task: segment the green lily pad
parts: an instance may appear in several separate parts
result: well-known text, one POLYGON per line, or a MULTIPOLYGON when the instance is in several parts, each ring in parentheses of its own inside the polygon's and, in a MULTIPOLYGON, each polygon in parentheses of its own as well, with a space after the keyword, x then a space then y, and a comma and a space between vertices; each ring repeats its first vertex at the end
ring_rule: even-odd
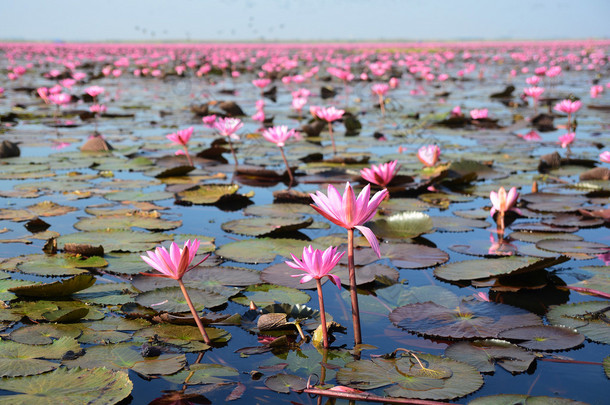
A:
POLYGON ((509 257, 475 260, 469 260, 449 263, 434 269, 434 275, 440 279, 453 281, 478 279, 502 275, 523 273, 546 268, 559 263, 565 262, 568 258, 564 257, 543 259, 541 258, 523 257, 509 256, 509 257))
POLYGON ((174 194, 168 192, 162 191, 134 191, 128 190, 126 191, 121 191, 109 193, 104 195, 104 198, 111 201, 129 201, 142 202, 159 201, 169 199, 174 197, 174 194))
POLYGON ((82 332, 80 328, 74 325, 54 324, 36 324, 38 325, 23 326, 12 331, 9 336, 13 341, 26 344, 35 345, 46 345, 52 343, 54 339, 58 339, 62 337, 78 338, 82 332))
MULTIPOLYGON (((261 281, 266 283, 298 289, 316 289, 316 280, 311 280, 305 283, 300 283, 300 277, 292 277, 292 275, 296 275, 304 272, 290 267, 285 262, 281 262, 270 266, 266 268, 260 273, 259 283, 261 281)), ((324 284, 329 279, 326 277, 320 280, 324 284)), ((335 274, 335 269, 330 273, 335 274)))
POLYGON ((121 305, 129 302, 133 302, 133 296, 135 296, 136 292, 135 288, 129 283, 107 283, 103 284, 97 284, 81 291, 79 293, 73 294, 73 298, 87 303, 99 305, 121 305))
POLYGON ((445 356, 471 365, 476 368, 479 372, 488 373, 494 373, 496 363, 506 370, 512 373, 519 373, 527 371, 532 363, 536 359, 536 355, 508 342, 494 339, 495 340, 479 340, 468 342, 467 341, 455 343, 445 349, 445 356))
POLYGON ((472 173, 476 174, 476 180, 483 180, 500 179, 508 176, 508 174, 502 173, 497 171, 491 167, 485 164, 475 161, 462 159, 462 160, 451 162, 449 169, 457 173, 461 176, 466 176, 472 173))
POLYGON ((38 284, 34 284, 23 286, 10 288, 9 290, 18 296, 31 297, 36 297, 49 298, 66 296, 78 291, 83 290, 93 285, 96 281, 95 277, 90 274, 79 274, 70 278, 50 283, 38 284))
MULTIPOLYGON (((213 268, 199 267, 187 272, 183 281, 189 292, 191 288, 201 290, 220 295, 224 297, 229 298, 239 293, 241 288, 225 286, 220 282, 210 277, 208 271, 213 268)), ((150 291, 161 288, 176 287, 176 281, 172 279, 160 277, 152 277, 144 275, 134 276, 132 280, 133 286, 142 292, 150 291)), ((245 276, 251 276, 250 272, 246 270, 242 274, 245 276)), ((258 276, 258 272, 255 272, 257 277, 254 284, 260 283, 258 276)), ((241 272, 237 271, 232 274, 237 275, 241 272)))
POLYGON ((29 221, 37 218, 37 215, 25 209, 14 209, 4 208, 0 210, 0 220, 8 220, 12 221, 17 222, 29 221))
POLYGON ((104 256, 108 263, 108 267, 103 270, 115 274, 136 275, 151 269, 141 258, 143 252, 129 253, 111 252, 113 253, 106 253, 104 256))
POLYGON ((589 339, 601 343, 610 344, 610 325, 606 320, 610 315, 610 301, 589 301, 570 304, 565 304, 551 308, 546 315, 549 322, 553 325, 575 329, 589 339))
POLYGON ((607 356, 603 361, 603 365, 604 371, 607 377, 610 378, 610 356, 607 356))
POLYGON ((211 205, 219 202, 222 198, 234 195, 240 187, 235 184, 207 184, 205 185, 201 185, 194 188, 177 193, 176 195, 179 200, 189 202, 198 205, 211 205))
MULTIPOLYGON (((197 341, 202 341, 203 338, 198 328, 194 326, 184 325, 158 324, 135 332, 134 336, 152 338, 156 336, 166 343, 178 346, 185 346, 197 341)), ((231 334, 222 329, 213 327, 205 327, 205 331, 212 342, 217 343, 227 343, 231 338, 231 334)), ((208 345, 202 350, 209 349, 208 345)))
POLYGON ((257 239, 243 240, 226 244, 220 247, 215 253, 219 256, 229 260, 246 263, 271 263, 278 255, 289 258, 291 253, 297 254, 302 251, 304 247, 311 245, 315 249, 325 249, 329 246, 321 246, 315 242, 292 239, 258 238, 257 239))
POLYGON ((305 204, 287 203, 282 203, 280 204, 252 205, 244 209, 244 215, 276 217, 289 217, 307 215, 313 215, 317 212, 310 206, 305 204))
POLYGON ((453 216, 432 216, 431 219, 435 229, 440 232, 466 232, 473 231, 473 228, 486 228, 490 226, 489 222, 482 220, 465 218, 453 216))
POLYGON ((572 329, 557 326, 539 325, 540 326, 519 327, 503 331, 499 335, 500 338, 512 341, 516 341, 516 344, 530 350, 548 351, 557 350, 566 350, 578 346, 584 341, 585 337, 581 334, 572 329))
POLYGON ((116 316, 112 317, 107 317, 103 319, 96 322, 92 322, 87 324, 90 329, 97 331, 112 331, 116 330, 121 331, 134 331, 142 329, 150 326, 150 322, 144 319, 129 319, 121 317, 116 316))
POLYGON ((442 400, 457 398, 478 390, 483 384, 483 379, 479 373, 474 367, 457 361, 428 354, 418 354, 417 356, 425 368, 422 368, 415 358, 411 355, 390 359, 377 358, 369 360, 360 360, 349 363, 342 369, 338 371, 336 379, 340 384, 345 385, 358 389, 371 389, 388 386, 385 390, 386 394, 393 397, 442 400))
POLYGON ((63 235, 57 240, 58 248, 62 249, 65 243, 80 243, 89 244, 95 246, 102 245, 105 252, 121 251, 124 252, 140 252, 153 249, 162 242, 171 240, 171 236, 159 233, 140 232, 123 230, 109 230, 105 231, 99 231, 79 232, 71 234, 63 235))
POLYGON ((107 215, 81 219, 73 225, 76 229, 84 231, 96 231, 110 229, 118 229, 123 230, 134 227, 150 230, 157 231, 173 230, 181 226, 183 221, 171 221, 149 216, 137 215, 107 215))
POLYGON ((432 220, 427 214, 415 211, 408 211, 399 213, 367 223, 375 235, 383 239, 407 239, 414 238, 422 234, 431 232, 433 228, 433 224, 432 220))
POLYGON ((392 198, 381 203, 379 207, 380 212, 384 214, 391 214, 398 213, 406 211, 425 211, 431 208, 431 205, 419 199, 411 198, 392 198))
POLYGON ((168 375, 173 374, 185 367, 186 359, 184 355, 166 354, 151 358, 146 358, 142 357, 139 348, 131 343, 116 343, 118 344, 101 345, 89 347, 84 355, 72 360, 63 360, 61 363, 71 368, 76 367, 90 368, 103 367, 113 370, 131 369, 145 375, 168 375))
POLYGON ((447 308, 431 302, 410 304, 394 309, 389 316, 390 320, 393 324, 410 332, 426 336, 434 336, 450 338, 496 338, 501 331, 520 326, 535 326, 541 324, 541 319, 536 315, 525 310, 507 305, 490 302, 470 301, 463 300, 456 308, 447 308))
POLYGON ((89 314, 89 308, 83 307, 79 308, 70 308, 60 309, 53 311, 47 312, 43 314, 44 318, 50 322, 61 323, 70 323, 75 322, 85 317, 89 314))
POLYGON ((288 218, 284 217, 260 217, 258 218, 247 218, 230 221, 222 224, 221 227, 224 231, 247 236, 258 236, 268 234, 274 232, 288 232, 295 231, 299 229, 307 227, 313 223, 313 218, 297 217, 288 218))
POLYGON ((307 380, 295 375, 281 373, 267 378, 264 383, 266 387, 276 392, 283 393, 290 393, 290 391, 301 391, 307 388, 307 380))
POLYGON ((183 370, 175 374, 162 377, 174 384, 198 385, 203 384, 217 384, 232 381, 223 377, 234 377, 239 375, 239 372, 234 368, 218 364, 197 363, 189 366, 189 370, 183 370))
POLYGON ((0 301, 9 301, 17 298, 17 295, 9 291, 12 288, 26 286, 30 286, 34 284, 30 281, 13 279, 2 279, 0 282, 0 301))
POLYGON ((124 342, 130 340, 132 337, 132 335, 128 333, 116 331, 96 331, 88 328, 84 328, 82 335, 78 339, 79 343, 92 345, 99 344, 110 344, 124 342))
POLYGON ((51 344, 43 346, 26 344, 4 340, 0 342, 0 377, 13 377, 39 374, 58 368, 59 364, 42 359, 59 359, 68 351, 78 352, 80 348, 79 344, 72 338, 68 337, 62 337, 51 344))
POLYGON ((66 206, 61 205, 50 201, 44 201, 42 202, 28 206, 27 209, 35 214, 40 217, 60 216, 78 210, 76 207, 66 206))
POLYGON ((87 273, 86 269, 93 269, 107 266, 107 262, 102 258, 96 256, 88 258, 69 254, 61 254, 51 255, 42 254, 38 255, 29 255, 22 258, 23 262, 17 265, 17 270, 23 273, 44 276, 69 276, 87 273))
POLYGON ((522 405, 589 405, 586 403, 564 398, 544 396, 533 396, 517 394, 501 394, 497 395, 487 396, 477 398, 471 401, 468 405, 513 405, 517 404, 522 405))
MULTIPOLYGON (((190 309, 182 292, 179 287, 166 287, 142 293, 136 297, 135 302, 141 305, 155 309, 157 311, 162 311, 174 313, 189 312, 190 309)), ((197 311, 201 311, 205 308, 217 307, 227 302, 228 298, 216 293, 193 288, 189 288, 187 291, 197 311)))
POLYGON ((267 284, 248 286, 240 295, 231 298, 231 301, 247 306, 253 301, 258 307, 270 305, 276 303, 305 304, 310 300, 310 296, 303 292, 293 288, 267 284))
POLYGON ((536 243, 536 247, 544 250, 564 254, 570 254, 574 253, 579 254, 591 254, 595 255, 599 254, 603 254, 610 251, 610 246, 601 243, 582 241, 571 241, 556 239, 545 239, 536 243))
MULTIPOLYGON (((417 269, 431 267, 445 262, 449 260, 449 255, 440 249, 417 244, 401 243, 385 243, 380 245, 381 258, 389 258, 392 264, 400 268, 417 269)), ((358 252, 355 254, 357 258, 362 252, 358 252)), ((366 249, 368 250, 372 252, 372 249, 366 249)))
POLYGON ((0 389, 15 393, 10 395, 3 396, 2 400, 14 405, 26 405, 35 404, 39 405, 74 404, 104 405, 117 403, 130 395, 133 385, 126 372, 115 372, 101 368, 84 370, 79 368, 70 369, 60 368, 53 372, 35 376, 0 380, 0 389))

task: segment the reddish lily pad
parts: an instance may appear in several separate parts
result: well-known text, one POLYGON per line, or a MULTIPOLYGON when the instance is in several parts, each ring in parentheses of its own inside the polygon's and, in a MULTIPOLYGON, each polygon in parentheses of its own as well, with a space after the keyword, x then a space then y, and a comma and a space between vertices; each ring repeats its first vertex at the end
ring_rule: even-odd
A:
POLYGON ((590 254, 594 255, 606 253, 610 251, 610 246, 601 243, 582 241, 571 241, 556 239, 545 239, 536 243, 536 247, 544 250, 564 254, 590 254))
POLYGON ((565 304, 551 308, 547 314, 547 318, 551 324, 575 329, 584 335, 589 339, 601 343, 610 344, 610 324, 606 321, 610 315, 610 301, 590 301, 570 304, 565 304))
POLYGON ((486 228, 490 226, 490 223, 486 221, 475 219, 464 218, 453 216, 432 216, 431 219, 436 230, 440 232, 466 232, 473 231, 473 228, 486 228))
POLYGON ((516 394, 498 394, 500 395, 495 395, 476 398, 469 403, 469 405, 513 405, 517 404, 528 405, 588 405, 587 403, 564 398, 545 396, 535 396, 516 394))
POLYGON ((496 338, 500 332, 513 327, 524 326, 541 325, 541 319, 536 315, 524 310, 511 306, 489 302, 470 301, 462 301, 457 308, 447 308, 431 302, 409 304, 393 310, 389 315, 390 319, 396 326, 420 335, 453 338, 496 338))
POLYGON ((526 372, 536 358, 534 354, 506 341, 498 340, 479 340, 468 342, 467 341, 454 343, 445 350, 445 356, 471 365, 476 368, 479 372, 488 373, 494 373, 496 364, 512 373, 526 372))
POLYGON ((393 265, 402 268, 416 269, 430 267, 443 263, 449 260, 448 254, 439 249, 417 244, 399 243, 394 244, 380 244, 381 258, 389 258, 393 265))
POLYGON ((540 325, 538 326, 519 327, 503 331, 499 335, 500 338, 516 342, 516 344, 530 350, 550 351, 557 350, 566 350, 578 346, 583 343, 585 337, 581 334, 572 329, 556 326, 540 325))

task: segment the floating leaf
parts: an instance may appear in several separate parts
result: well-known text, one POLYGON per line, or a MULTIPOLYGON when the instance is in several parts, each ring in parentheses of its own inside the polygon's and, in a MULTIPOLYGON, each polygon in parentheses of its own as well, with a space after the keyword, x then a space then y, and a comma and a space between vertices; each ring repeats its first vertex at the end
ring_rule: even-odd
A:
POLYGON ((606 321, 610 315, 610 301, 590 301, 563 305, 552 307, 547 314, 547 318, 552 325, 561 326, 577 330, 591 340, 601 343, 610 344, 610 324, 606 321))
POLYGON ((310 300, 310 296, 303 292, 293 288, 286 287, 268 284, 261 284, 247 287, 241 294, 235 297, 231 298, 231 300, 239 304, 247 306, 253 301, 258 307, 269 305, 276 303, 305 304, 310 300))
POLYGON ((38 325, 23 326, 12 331, 9 336, 13 341, 26 344, 35 345, 42 345, 51 344, 54 339, 58 339, 64 337, 78 338, 82 332, 80 328, 74 325, 52 324, 36 324, 38 325))
POLYGON ((146 358, 142 357, 139 348, 130 343, 116 343, 118 344, 102 345, 89 347, 84 355, 72 360, 63 360, 63 364, 71 368, 76 367, 90 368, 105 367, 111 370, 132 369, 140 373, 147 375, 167 375, 176 373, 183 368, 186 363, 186 359, 184 355, 165 354, 152 358, 146 358))
POLYGON ((394 214, 385 218, 378 219, 367 224, 373 231, 375 235, 383 239, 406 239, 413 238, 425 233, 429 233, 433 228, 433 224, 432 220, 427 214, 415 211, 411 211, 394 214))
MULTIPOLYGON (((416 269, 429 267, 446 262, 450 259, 448 254, 439 249, 417 244, 399 243, 391 244, 380 244, 381 258, 389 258, 393 265, 402 268, 416 269)), ((356 257, 360 254, 356 252, 356 257)))
POLYGON ((222 224, 221 227, 224 231, 249 236, 258 236, 268 234, 272 232, 288 232, 295 231, 299 229, 307 227, 313 223, 313 218, 295 217, 290 218, 280 217, 272 217, 266 218, 247 218, 230 221, 222 224))
POLYGON ((94 284, 96 280, 94 276, 90 274, 78 274, 76 276, 66 279, 50 283, 36 284, 11 288, 8 290, 19 296, 48 298, 65 296, 73 294, 75 292, 86 289, 94 284))
POLYGON ((15 405, 28 405, 32 404, 53 405, 58 403, 67 404, 79 404, 86 403, 92 405, 101 405, 117 403, 130 395, 133 385, 126 372, 115 372, 101 368, 83 370, 79 368, 70 369, 60 368, 53 372, 36 376, 0 380, 0 389, 15 393, 3 396, 2 400, 15 405))
POLYGON ((518 373, 525 372, 536 358, 536 355, 508 342, 494 339, 495 340, 478 340, 470 342, 457 342, 445 349, 445 356, 471 365, 476 368, 479 372, 490 373, 495 371, 495 363, 512 373, 518 373))
POLYGON ((153 249, 160 243, 166 241, 171 240, 171 236, 163 234, 157 233, 139 232, 123 230, 109 230, 107 231, 100 231, 80 232, 72 234, 62 235, 57 241, 59 249, 62 249, 64 244, 69 243, 81 243, 90 244, 95 246, 102 245, 105 252, 121 251, 126 252, 140 252, 153 249))
POLYGON ((224 197, 231 196, 235 194, 239 188, 239 186, 235 184, 206 184, 184 191, 177 193, 176 195, 180 200, 200 205, 209 205, 217 203, 224 197))
POLYGON ((159 218, 136 215, 115 215, 111 216, 108 215, 82 219, 73 225, 76 229, 84 231, 96 231, 110 229, 116 229, 123 230, 134 227, 150 230, 158 230, 160 231, 176 229, 182 225, 182 221, 170 221, 159 218))
POLYGON ((434 275, 440 279, 453 281, 485 278, 494 276, 528 272, 546 268, 559 263, 565 262, 568 258, 564 257, 544 259, 538 258, 509 256, 501 258, 478 260, 469 260, 449 263, 434 269, 434 275))
POLYGON ((399 327, 414 333, 427 336, 434 336, 452 338, 496 338, 501 331, 519 326, 541 325, 541 318, 525 310, 507 305, 490 302, 470 301, 463 300, 457 308, 447 308, 431 302, 409 304, 395 309, 389 314, 390 321, 399 327))
POLYGON ((581 236, 573 234, 565 233, 557 233, 535 232, 530 232, 516 231, 511 233, 508 237, 510 239, 516 240, 524 242, 536 243, 539 241, 546 239, 556 239, 578 241, 582 241, 583 239, 581 236))
POLYGON ((566 350, 580 345, 584 340, 584 336, 572 329, 557 326, 539 325, 540 326, 519 327, 503 331, 499 335, 500 338, 512 341, 517 341, 516 344, 530 350, 540 350, 544 351, 559 350, 566 350))
POLYGON ((473 230, 473 228, 486 228, 490 226, 489 222, 481 220, 457 217, 455 216, 432 216, 431 218, 434 228, 440 232, 468 232, 473 230))
POLYGON ((329 246, 324 247, 312 242, 303 240, 291 239, 257 238, 257 239, 243 240, 226 244, 222 246, 216 251, 216 255, 220 256, 233 261, 248 263, 269 263, 273 261, 277 255, 289 258, 291 253, 301 253, 304 247, 311 245, 315 248, 321 249, 325 249, 329 246))
POLYGON ((317 212, 310 206, 305 204, 287 203, 283 203, 281 204, 253 205, 244 209, 244 215, 264 216, 273 217, 286 217, 306 215, 313 215, 317 212))
POLYGON ((217 364, 197 363, 189 366, 189 370, 183 370, 175 374, 163 377, 174 384, 180 384, 192 385, 225 383, 231 380, 222 377, 234 377, 239 375, 239 372, 234 368, 217 364))
POLYGON ((591 254, 595 255, 599 254, 603 254, 610 251, 610 247, 604 244, 594 242, 580 241, 571 241, 556 239, 545 239, 536 243, 537 248, 553 252, 564 254, 570 254, 574 253, 579 254, 591 254))
POLYGON ((98 268, 107 266, 107 262, 103 258, 95 256, 88 258, 67 254, 48 255, 42 254, 40 255, 31 255, 23 257, 23 262, 17 265, 17 269, 21 272, 28 274, 43 276, 63 276, 87 273, 86 269, 98 268))
POLYGON ((0 377, 13 377, 40 374, 57 368, 60 364, 41 359, 58 359, 62 357, 65 352, 72 351, 77 352, 81 349, 79 345, 73 338, 67 337, 63 337, 46 346, 38 346, 9 341, 0 341, 0 377))
POLYGON ((349 386, 354 388, 367 390, 390 385, 385 391, 389 396, 397 397, 442 400, 460 397, 475 391, 482 386, 483 380, 480 374, 471 366, 457 361, 428 354, 418 354, 417 357, 426 369, 423 369, 414 357, 406 356, 390 359, 377 358, 369 360, 360 360, 349 363, 342 369, 337 372, 337 380, 340 384, 349 386))
MULTIPOLYGON (((155 309, 157 311, 162 311, 178 313, 190 311, 189 307, 180 288, 178 287, 166 287, 142 293, 137 296, 135 300, 138 304, 155 309)), ((227 302, 227 297, 208 291, 191 288, 189 288, 188 293, 197 311, 201 311, 205 308, 215 307, 223 304, 227 302)))
POLYGON ((564 398, 544 396, 533 396, 517 394, 500 394, 489 396, 476 398, 469 403, 469 405, 514 405, 518 404, 523 405, 589 405, 586 403, 564 398))
POLYGON ((300 391, 304 390, 307 386, 307 381, 299 376, 281 373, 267 378, 264 383, 270 389, 277 392, 282 393, 288 393, 292 390, 293 391, 300 391))
MULTIPOLYGON (((184 347, 194 342, 203 340, 201 333, 196 326, 184 325, 160 324, 136 331, 135 336, 153 338, 155 335, 167 343, 170 344, 184 347)), ((211 341, 215 343, 225 343, 231 339, 231 334, 222 329, 211 327, 206 327, 205 329, 211 341)), ((209 349, 209 346, 206 345, 202 350, 209 349)))
POLYGON ((610 378, 610 356, 607 356, 603 361, 603 365, 604 371, 607 377, 610 378))
POLYGON ((127 201, 144 202, 159 201, 174 198, 174 194, 169 192, 161 191, 135 191, 128 190, 124 191, 121 191, 109 193, 104 195, 104 198, 111 201, 127 201))

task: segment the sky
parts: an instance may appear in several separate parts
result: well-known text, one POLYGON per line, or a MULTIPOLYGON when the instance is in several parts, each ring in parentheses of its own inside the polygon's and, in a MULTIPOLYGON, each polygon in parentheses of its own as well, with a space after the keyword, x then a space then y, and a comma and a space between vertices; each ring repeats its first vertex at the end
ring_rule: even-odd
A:
POLYGON ((441 40, 566 39, 610 39, 610 0, 338 0, 52 0, 0 0, 0 40, 41 41, 312 41, 404 40, 409 41, 441 40))

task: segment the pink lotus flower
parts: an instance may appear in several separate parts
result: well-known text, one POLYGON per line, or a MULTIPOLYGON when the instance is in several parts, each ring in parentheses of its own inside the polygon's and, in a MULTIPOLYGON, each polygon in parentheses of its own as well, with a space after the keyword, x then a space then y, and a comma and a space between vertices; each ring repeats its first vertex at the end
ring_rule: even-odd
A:
POLYGON ((538 141, 542 140, 541 136, 535 131, 533 130, 525 134, 519 134, 517 135, 527 141, 538 141))
POLYGON ((267 86, 271 83, 271 80, 268 78, 260 78, 262 79, 258 79, 252 80, 252 83, 257 87, 261 89, 265 88, 267 86))
POLYGON ((508 211, 520 212, 516 207, 514 207, 519 197, 519 194, 514 186, 507 193, 503 186, 497 191, 499 192, 491 191, 490 195, 490 199, 492 203, 492 208, 490 212, 492 216, 497 212, 498 212, 502 215, 508 211))
POLYGON ((379 244, 375 235, 369 228, 362 225, 373 218, 379 205, 384 199, 389 192, 385 189, 378 192, 369 201, 370 193, 370 184, 363 188, 356 199, 353 189, 348 181, 342 197, 333 185, 328 185, 327 196, 318 190, 315 194, 309 194, 316 204, 310 204, 313 208, 327 219, 337 225, 345 228, 349 230, 357 229, 363 234, 379 258, 380 256, 379 244))
POLYGON ((371 183, 376 184, 382 187, 386 187, 391 181, 394 177, 400 168, 397 161, 395 160, 388 163, 384 163, 377 166, 372 164, 371 168, 365 168, 360 171, 361 177, 371 183))
POLYGON ((605 163, 610 163, 610 151, 603 151, 599 156, 600 160, 605 163))
POLYGON ((89 107, 90 112, 97 113, 99 114, 104 113, 107 111, 107 107, 105 105, 101 104, 94 104, 89 107))
POLYGON ((302 109, 306 104, 308 100, 304 97, 296 97, 292 99, 292 107, 300 113, 302 109))
POLYGON ((175 133, 170 134, 166 135, 166 138, 178 145, 186 146, 190 139, 194 130, 194 127, 189 127, 189 128, 182 130, 180 130, 175 133))
POLYGON ((216 120, 216 116, 215 114, 213 115, 204 116, 202 119, 203 124, 209 127, 213 127, 216 120))
POLYGON ((474 109, 470 111, 470 115, 472 119, 476 120, 480 119, 484 119, 488 117, 488 109, 474 109))
POLYGON ((428 145, 420 147, 417 153, 418 158, 422 164, 427 167, 432 167, 436 164, 441 153, 440 147, 437 145, 428 145))
POLYGON ((544 93, 545 89, 541 87, 534 86, 532 87, 524 88, 524 93, 528 96, 533 98, 535 102, 539 99, 540 96, 544 93))
POLYGON ((71 95, 70 95, 66 93, 61 93, 57 94, 52 94, 48 97, 51 102, 59 106, 60 105, 65 105, 70 103, 71 101, 71 95))
POLYGON ((239 129, 243 127, 243 124, 241 120, 237 118, 219 118, 214 124, 214 128, 223 136, 229 137, 230 139, 237 140, 241 139, 236 133, 239 129))
POLYGON ((185 242, 184 246, 181 250, 176 243, 172 242, 169 253, 164 247, 157 247, 154 251, 147 251, 148 257, 141 256, 142 259, 161 274, 140 273, 147 276, 170 278, 178 281, 179 285, 205 343, 209 345, 211 341, 191 300, 182 279, 185 273, 196 267, 208 258, 209 254, 204 257, 197 265, 189 266, 197 253, 200 243, 196 238, 192 242, 189 240, 185 242))
POLYGON ((184 246, 181 250, 176 243, 172 242, 169 253, 165 247, 158 247, 153 251, 147 251, 148 257, 140 256, 144 261, 156 270, 162 274, 141 273, 148 276, 170 278, 177 280, 181 280, 185 273, 198 265, 209 257, 209 254, 200 262, 196 265, 189 267, 195 256, 199 247, 200 243, 196 238, 192 242, 189 240, 185 242, 184 246))
POLYGON ((451 116, 458 117, 464 116, 463 115, 461 108, 458 104, 458 106, 455 106, 451 111, 451 116))
POLYGON ((44 102, 47 103, 49 102, 48 97, 49 93, 49 89, 45 87, 41 87, 37 88, 37 93, 44 102))
POLYGON ((541 80, 539 76, 534 76, 526 78, 526 83, 530 85, 531 86, 536 86, 540 81, 541 80))
POLYGON ((76 80, 75 80, 71 78, 68 78, 61 80, 60 83, 62 86, 69 89, 70 88, 76 83, 76 80))
POLYGON ((573 142, 575 138, 575 134, 574 132, 570 132, 563 135, 558 138, 562 148, 567 148, 573 142))
POLYGON ((604 89, 603 86, 599 85, 595 85, 590 88, 590 95, 592 98, 596 98, 602 93, 604 89))
POLYGON ((263 122, 264 122, 266 117, 264 111, 265 110, 259 109, 261 110, 257 110, 257 112, 253 115, 251 117, 254 121, 263 122))
POLYGON ((389 85, 384 83, 378 83, 372 85, 371 89, 373 93, 379 96, 384 96, 389 90, 389 85))
POLYGON ((328 277, 331 282, 341 288, 340 278, 330 272, 338 263, 346 252, 337 253, 337 248, 331 246, 322 252, 309 246, 303 248, 302 260, 291 254, 293 261, 284 261, 288 266, 294 269, 305 271, 305 273, 290 276, 293 277, 301 277, 300 283, 305 283, 313 279, 320 280, 324 277, 328 277))
POLYGON ((89 86, 85 91, 88 95, 94 98, 101 94, 102 94, 106 91, 105 90, 103 87, 99 86, 89 86))
POLYGON ((329 107, 324 107, 326 108, 318 107, 315 111, 315 115, 321 119, 326 121, 330 123, 337 120, 341 118, 345 112, 344 110, 337 109, 333 106, 329 107))
POLYGON ((263 132, 262 135, 267 141, 275 143, 279 147, 285 146, 285 142, 291 137, 298 137, 298 133, 294 129, 288 130, 288 126, 275 126, 268 129, 263 132))
POLYGON ((394 89, 398 87, 400 82, 398 81, 400 80, 395 77, 391 77, 393 78, 390 78, 389 83, 390 88, 394 89))
POLYGON ((554 106, 554 110, 568 114, 572 114, 576 112, 580 109, 582 105, 581 101, 572 101, 568 99, 565 99, 558 103, 554 106))

